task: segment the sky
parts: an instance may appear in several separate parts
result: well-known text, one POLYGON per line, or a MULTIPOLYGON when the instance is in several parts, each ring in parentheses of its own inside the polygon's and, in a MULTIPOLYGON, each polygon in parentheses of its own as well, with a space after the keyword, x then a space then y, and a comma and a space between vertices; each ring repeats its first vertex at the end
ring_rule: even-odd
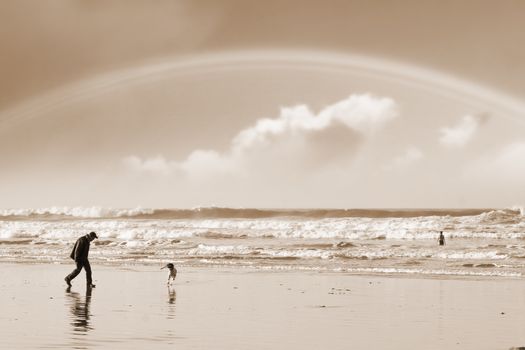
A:
POLYGON ((59 0, 47 1, 0 1, 0 208, 40 208, 53 206, 186 208, 209 206, 276 208, 506 208, 525 205, 525 48, 522 44, 525 30, 525 3, 520 1, 294 1, 139 1, 59 0))

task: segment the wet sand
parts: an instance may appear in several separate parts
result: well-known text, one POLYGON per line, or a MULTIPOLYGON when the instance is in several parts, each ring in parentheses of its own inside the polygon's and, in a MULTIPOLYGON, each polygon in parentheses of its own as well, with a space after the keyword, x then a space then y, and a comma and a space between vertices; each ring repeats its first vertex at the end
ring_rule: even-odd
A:
POLYGON ((1 331, 0 349, 109 349, 169 349, 413 349, 506 349, 525 345, 525 281, 513 279, 435 279, 362 276, 328 273, 287 272, 216 269, 180 268, 176 283, 169 289, 165 284, 168 273, 155 266, 117 267, 93 265, 95 289, 86 291, 84 271, 75 279, 69 291, 62 278, 73 269, 73 265, 43 264, 13 264, 1 263, 0 268, 1 331))

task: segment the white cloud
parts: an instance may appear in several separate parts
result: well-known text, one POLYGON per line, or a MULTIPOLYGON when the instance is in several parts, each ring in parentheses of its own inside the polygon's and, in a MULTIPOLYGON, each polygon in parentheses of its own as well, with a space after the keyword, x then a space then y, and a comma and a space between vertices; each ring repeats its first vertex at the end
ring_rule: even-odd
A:
POLYGON ((367 94, 363 95, 352 95, 346 99, 324 108, 316 115, 305 104, 289 108, 282 108, 279 117, 271 119, 267 118, 259 120, 253 127, 241 131, 234 139, 232 145, 232 153, 242 152, 247 149, 253 148, 273 142, 280 136, 294 136, 307 133, 324 131, 334 125, 343 125, 350 129, 364 134, 368 134, 379 128, 386 122, 396 117, 398 114, 395 102, 389 98, 379 98, 367 94))
POLYGON ((196 150, 189 155, 186 160, 180 163, 174 163, 174 166, 181 170, 186 174, 190 176, 197 176, 211 172, 228 174, 233 172, 236 168, 230 157, 226 157, 215 151, 211 150, 196 150))
POLYGON ((465 115, 458 124, 452 127, 444 127, 440 129, 441 136, 440 141, 443 145, 451 147, 461 147, 467 144, 472 138, 476 132, 480 124, 484 121, 485 117, 483 116, 479 116, 465 115))
POLYGON ((406 149, 404 153, 400 155, 393 158, 384 168, 384 170, 391 170, 404 167, 414 163, 422 159, 424 156, 423 152, 418 148, 412 146, 406 149))
POLYGON ((131 156, 125 157, 122 161, 127 167, 133 170, 142 172, 159 173, 166 174, 170 172, 173 166, 173 163, 166 160, 162 155, 158 155, 158 156, 148 159, 143 160, 136 156, 131 156))
POLYGON ((356 151, 361 142, 389 121, 397 117, 398 113, 395 101, 389 98, 380 98, 366 94, 362 95, 351 95, 346 99, 324 108, 315 115, 307 105, 282 108, 279 117, 260 119, 253 126, 239 132, 233 139, 229 151, 222 153, 212 150, 195 150, 182 162, 168 161, 162 156, 144 160, 133 155, 124 159, 125 166, 135 171, 167 173, 180 171, 192 178, 211 176, 218 173, 244 174, 248 173, 265 174, 270 173, 281 174, 291 171, 300 171, 343 159, 348 160, 356 151))

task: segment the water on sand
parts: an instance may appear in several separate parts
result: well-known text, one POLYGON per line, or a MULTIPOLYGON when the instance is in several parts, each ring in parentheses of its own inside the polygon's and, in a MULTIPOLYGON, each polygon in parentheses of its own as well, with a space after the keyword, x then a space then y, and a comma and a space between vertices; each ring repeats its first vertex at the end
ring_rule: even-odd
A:
POLYGON ((130 268, 94 266, 96 289, 86 290, 83 279, 75 280, 72 289, 67 289, 61 278, 69 270, 69 266, 57 264, 3 264, 0 270, 0 296, 2 301, 0 349, 31 349, 42 348, 65 349, 169 349, 320 349, 371 349, 507 349, 525 344, 523 329, 525 318, 524 280, 518 279, 495 278, 471 279, 367 277, 346 274, 291 271, 286 272, 215 268, 184 268, 173 287, 165 286, 165 274, 156 268, 145 266, 130 268))

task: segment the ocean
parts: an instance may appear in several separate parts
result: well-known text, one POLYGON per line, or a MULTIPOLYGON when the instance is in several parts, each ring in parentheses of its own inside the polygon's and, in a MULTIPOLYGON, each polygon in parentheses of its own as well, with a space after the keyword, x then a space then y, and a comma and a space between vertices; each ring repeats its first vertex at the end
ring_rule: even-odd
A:
POLYGON ((118 265, 162 265, 171 261, 178 267, 234 267, 264 270, 301 270, 375 275, 478 276, 524 277, 525 273, 525 217, 523 208, 499 209, 372 210, 366 209, 351 210, 315 209, 279 210, 220 208, 201 208, 182 210, 160 209, 108 209, 95 207, 89 208, 9 209, 0 211, 0 262, 71 263, 69 255, 76 239, 92 231, 97 232, 99 239, 93 242, 90 251, 91 264, 118 265), (439 246, 437 242, 439 231, 443 231, 446 238, 446 246, 439 246))

